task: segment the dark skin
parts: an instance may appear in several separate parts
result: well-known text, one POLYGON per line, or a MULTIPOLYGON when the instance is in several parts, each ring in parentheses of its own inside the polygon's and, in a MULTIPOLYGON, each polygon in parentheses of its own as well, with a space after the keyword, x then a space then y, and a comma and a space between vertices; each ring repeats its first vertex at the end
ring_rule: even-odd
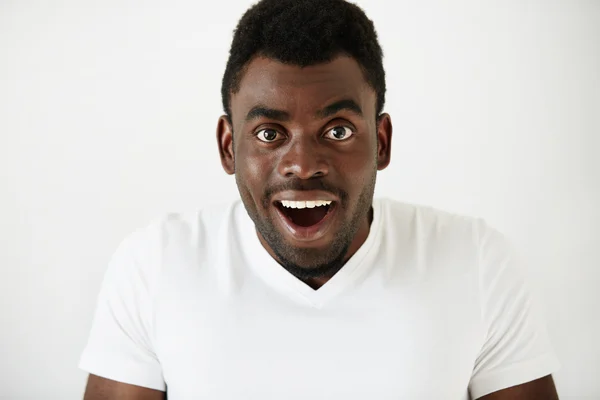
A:
MULTIPOLYGON (((166 400, 167 397, 165 392, 127 384, 96 376, 97 375, 90 375, 87 384, 84 400, 166 400)), ((494 392, 479 398, 481 400, 559 400, 553 380, 551 376, 547 376, 533 381, 494 392)))
POLYGON ((139 386, 127 384, 90 374, 88 378, 87 384, 83 400, 166 400, 166 393, 164 392, 139 386))
MULTIPOLYGON (((387 167, 390 161, 392 125, 389 114, 376 115, 376 94, 365 80, 361 69, 353 58, 341 56, 329 63, 302 68, 259 57, 251 61, 242 79, 239 91, 231 96, 232 119, 222 116, 218 124, 217 133, 222 165, 226 172, 235 175, 244 205, 257 226, 258 236, 266 250, 281 264, 294 263, 303 271, 317 270, 319 265, 329 264, 335 257, 340 256, 339 267, 357 251, 367 238, 370 226, 371 206, 376 172, 387 167), (338 205, 335 216, 326 233, 313 240, 297 240, 278 220, 273 203, 282 189, 290 189, 295 192, 323 188, 335 198, 338 205), (344 134, 344 140, 335 140, 335 132, 344 134), (264 141, 266 129, 272 140, 264 141), (352 236, 344 237, 350 231, 352 236)), ((319 288, 340 268, 334 268, 322 274, 303 279, 310 287, 319 288)))
MULTIPOLYGON (((347 57, 338 57, 330 63, 303 68, 282 64, 273 60, 258 58, 250 63, 242 79, 239 92, 234 94, 231 99, 232 121, 223 115, 218 121, 217 136, 222 165, 227 173, 235 174, 240 193, 248 212, 274 230, 276 244, 284 244, 289 247, 284 255, 293 259, 293 252, 302 253, 303 268, 310 269, 319 264, 319 258, 349 227, 344 221, 355 220, 356 228, 342 257, 342 264, 352 256, 368 237, 371 218, 370 204, 376 171, 386 168, 390 161, 392 128, 389 114, 376 115, 375 94, 364 78, 355 61, 347 57), (336 220, 331 223, 327 231, 314 240, 302 241, 290 235, 273 216, 271 197, 265 200, 265 192, 286 186, 289 181, 293 187, 314 188, 320 180, 330 191, 347 195, 347 199, 336 220), (354 131, 347 140, 333 140, 331 128, 349 125, 354 131), (257 140, 257 133, 264 138, 276 138, 274 143, 257 140), (334 112, 327 113, 327 107, 337 103, 334 112), (265 128, 272 128, 277 134, 265 133, 265 128)), ((84 400, 164 400, 167 396, 164 392, 126 384, 90 374, 84 400)), ((558 396, 551 375, 492 393, 479 398, 483 400, 557 400, 558 396)), ((313 288, 321 287, 336 271, 304 280, 313 288)), ((280 261, 279 256, 257 229, 262 244, 275 260, 280 261)))
POLYGON ((491 393, 479 398, 482 400, 557 400, 559 399, 553 379, 551 375, 549 375, 542 378, 526 383, 501 390, 491 393))

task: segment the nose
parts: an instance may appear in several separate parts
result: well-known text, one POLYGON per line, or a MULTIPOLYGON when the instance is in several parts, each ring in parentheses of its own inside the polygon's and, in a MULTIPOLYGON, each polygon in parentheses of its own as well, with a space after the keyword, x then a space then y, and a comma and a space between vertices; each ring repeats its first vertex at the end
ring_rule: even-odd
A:
POLYGON ((322 145, 320 145, 312 138, 300 139, 290 144, 285 153, 280 160, 278 170, 281 175, 288 178, 292 177, 296 177, 300 179, 308 179, 326 176, 329 168, 327 160, 323 153, 322 145))

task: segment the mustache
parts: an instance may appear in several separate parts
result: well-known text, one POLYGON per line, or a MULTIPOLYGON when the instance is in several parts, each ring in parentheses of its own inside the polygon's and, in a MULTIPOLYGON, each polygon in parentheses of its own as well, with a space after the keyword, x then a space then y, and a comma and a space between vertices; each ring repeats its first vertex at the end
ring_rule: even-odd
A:
POLYGON ((306 180, 295 178, 276 185, 267 187, 263 197, 263 205, 266 209, 269 206, 271 197, 276 193, 289 190, 296 191, 305 191, 316 190, 328 192, 340 198, 342 205, 346 204, 349 195, 343 190, 330 184, 324 180, 319 178, 306 180))

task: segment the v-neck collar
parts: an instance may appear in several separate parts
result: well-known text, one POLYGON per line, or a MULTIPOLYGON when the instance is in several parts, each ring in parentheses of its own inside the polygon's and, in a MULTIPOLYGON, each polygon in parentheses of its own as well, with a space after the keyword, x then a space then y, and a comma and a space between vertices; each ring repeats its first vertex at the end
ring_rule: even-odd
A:
POLYGON ((253 222, 250 218, 241 202, 237 203, 236 217, 240 231, 240 241, 243 248, 244 258, 254 272, 258 275, 270 286, 280 292, 284 293, 290 290, 299 295, 307 302, 314 307, 321 308, 326 302, 342 292, 346 288, 356 281, 369 266, 370 262, 364 262, 369 254, 373 254, 376 250, 381 228, 381 204, 378 199, 374 199, 372 204, 373 210, 373 218, 367 238, 361 246, 339 271, 324 284, 316 290, 293 275, 283 267, 269 254, 260 241, 253 222))

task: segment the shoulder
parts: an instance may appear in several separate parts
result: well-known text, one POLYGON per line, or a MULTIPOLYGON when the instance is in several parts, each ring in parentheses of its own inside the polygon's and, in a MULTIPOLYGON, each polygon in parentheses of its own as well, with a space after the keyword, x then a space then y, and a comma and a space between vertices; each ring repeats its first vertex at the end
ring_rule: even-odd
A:
POLYGON ((481 273, 482 269, 496 269, 503 258, 511 256, 511 246, 504 235, 489 225, 483 218, 451 212, 430 206, 396 201, 388 199, 378 199, 379 213, 382 225, 382 230, 388 242, 393 243, 399 251, 410 254, 413 259, 418 260, 423 271, 429 271, 436 274, 471 272, 477 274, 481 273))
POLYGON ((486 222, 483 218, 463 215, 442 210, 433 207, 387 200, 382 200, 380 204, 383 224, 385 232, 396 240, 401 237, 401 243, 407 243, 421 261, 426 263, 429 270, 439 272, 441 268, 447 271, 470 271, 478 275, 478 285, 484 296, 488 295, 492 299, 501 297, 497 291, 507 291, 524 285, 527 273, 517 249, 507 236, 486 222))
POLYGON ((236 211, 239 207, 239 201, 215 205, 211 205, 194 210, 166 213, 155 218, 123 238, 113 255, 111 263, 121 265, 116 269, 123 269, 127 264, 127 269, 135 271, 136 275, 142 275, 152 281, 151 277, 157 276, 165 263, 171 263, 176 260, 180 260, 190 254, 208 253, 218 240, 219 232, 232 224, 236 211))
POLYGON ((422 240, 448 240, 475 247, 479 245, 480 239, 490 228, 482 218, 456 213, 422 204, 410 203, 383 198, 377 200, 380 208, 382 219, 387 229, 395 227, 402 227, 412 236, 418 237, 422 240))
POLYGON ((197 209, 178 212, 165 213, 151 220, 144 226, 130 234, 125 240, 134 243, 139 247, 149 249, 163 249, 175 245, 187 244, 197 246, 213 237, 215 232, 230 224, 239 205, 239 201, 232 201, 221 204, 213 204, 197 209))

